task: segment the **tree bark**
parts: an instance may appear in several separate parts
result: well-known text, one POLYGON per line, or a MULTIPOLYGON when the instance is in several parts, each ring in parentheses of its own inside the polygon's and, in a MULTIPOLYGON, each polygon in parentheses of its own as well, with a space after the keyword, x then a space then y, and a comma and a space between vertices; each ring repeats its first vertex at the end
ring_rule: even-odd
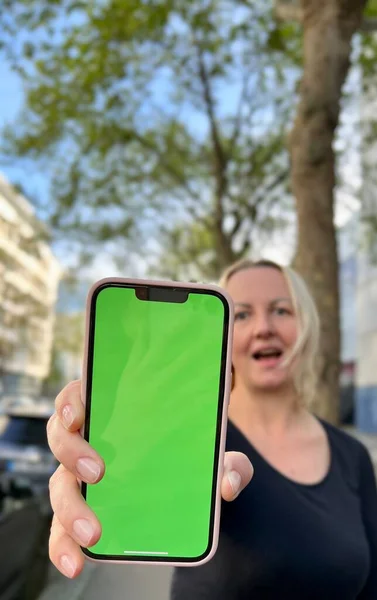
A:
POLYGON ((349 69, 352 37, 360 27, 366 0, 301 0, 301 7, 304 41, 304 68, 297 114, 290 140, 292 188, 296 201, 298 229, 298 243, 294 266, 305 278, 314 296, 321 317, 321 344, 319 360, 319 386, 314 408, 316 413, 332 422, 337 422, 339 413, 339 394, 340 338, 339 313, 338 262, 334 213, 335 157, 333 148, 334 134, 339 121, 340 104, 342 87, 349 69))

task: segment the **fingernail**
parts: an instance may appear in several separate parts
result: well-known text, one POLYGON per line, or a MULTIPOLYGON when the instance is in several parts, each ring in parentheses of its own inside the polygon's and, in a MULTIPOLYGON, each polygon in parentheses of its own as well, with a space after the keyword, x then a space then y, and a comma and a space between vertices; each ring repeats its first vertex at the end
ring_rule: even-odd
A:
POLYGON ((228 479, 232 489, 234 497, 239 491, 241 482, 241 476, 237 471, 233 470, 231 471, 230 471, 228 475, 228 479))
POLYGON ((94 533, 94 529, 92 525, 88 520, 84 519, 79 519, 73 522, 73 530, 75 534, 79 540, 82 546, 86 547, 90 542, 92 538, 94 533))
POLYGON ((76 468, 81 478, 88 482, 93 483, 97 481, 99 477, 101 472, 101 468, 99 464, 94 460, 90 458, 81 458, 77 461, 76 468))
POLYGON ((60 560, 60 565, 65 575, 71 578, 74 574, 76 569, 76 567, 75 563, 71 557, 67 555, 63 555, 60 560))
POLYGON ((71 426, 74 420, 75 416, 72 406, 68 404, 63 407, 62 412, 63 422, 65 427, 68 428, 71 426))

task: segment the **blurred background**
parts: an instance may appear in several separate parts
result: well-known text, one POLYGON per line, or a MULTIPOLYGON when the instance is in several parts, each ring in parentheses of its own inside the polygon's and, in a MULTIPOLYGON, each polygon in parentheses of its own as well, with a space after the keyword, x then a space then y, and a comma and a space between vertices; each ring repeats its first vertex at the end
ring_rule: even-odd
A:
POLYGON ((377 129, 377 0, 160 0, 1 0, 0 29, 0 600, 90 599, 167 600, 170 570, 87 566, 79 580, 66 582, 49 563, 47 542, 51 517, 47 483, 56 466, 47 446, 45 428, 57 393, 69 380, 80 378, 86 293, 92 282, 106 275, 143 276, 214 282, 227 264, 243 256, 271 258, 298 268, 312 289, 322 320, 320 385, 315 412, 351 432, 366 444, 377 467, 377 196, 376 191, 377 129))

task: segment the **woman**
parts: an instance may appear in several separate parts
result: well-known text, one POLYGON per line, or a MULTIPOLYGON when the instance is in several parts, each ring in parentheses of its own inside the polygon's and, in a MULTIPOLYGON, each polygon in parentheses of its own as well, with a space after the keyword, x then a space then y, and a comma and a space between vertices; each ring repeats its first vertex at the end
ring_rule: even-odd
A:
MULTIPOLYGON (((219 548, 213 560, 202 567, 176 570, 172 587, 172 600, 307 599, 371 600, 377 597, 377 493, 371 461, 363 446, 345 434, 314 417, 308 408, 315 391, 315 358, 318 341, 319 324, 315 306, 304 283, 296 273, 268 261, 256 263, 244 261, 229 268, 222 281, 235 302, 235 324, 233 354, 234 382, 230 404, 225 473, 222 487, 223 499, 235 501, 223 505, 219 548), (240 495, 251 477, 250 460, 256 471, 252 481, 240 495)), ((77 432, 82 423, 83 415, 77 384, 72 384, 57 399, 57 414, 49 425, 49 439, 52 450, 63 464, 52 480, 51 498, 56 517, 51 534, 50 555, 54 564, 69 576, 75 576, 81 570, 83 561, 78 544, 94 543, 100 535, 99 523, 80 497, 76 482, 77 476, 91 482, 100 480, 104 465, 77 432)))

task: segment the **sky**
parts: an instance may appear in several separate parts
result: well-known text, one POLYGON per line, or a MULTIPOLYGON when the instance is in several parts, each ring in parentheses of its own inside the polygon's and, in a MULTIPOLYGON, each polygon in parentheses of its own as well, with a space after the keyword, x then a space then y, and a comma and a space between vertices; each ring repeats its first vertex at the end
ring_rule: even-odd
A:
POLYGON ((22 87, 19 79, 16 74, 12 73, 5 61, 1 61, 0 64, 0 128, 2 128, 7 122, 12 121, 21 107, 22 101, 22 87))
MULTIPOLYGON (((0 140, 3 127, 10 124, 15 121, 22 107, 24 94, 21 80, 18 75, 9 68, 4 60, 0 64, 0 140)), ((43 198, 47 200, 48 196, 48 178, 41 173, 35 172, 32 168, 28 168, 20 162, 9 163, 7 162, 0 162, 0 170, 5 176, 9 180, 25 184, 29 192, 35 197, 43 198)), ((110 258, 102 258, 95 260, 85 275, 89 280, 93 280, 110 275, 119 275, 110 258)), ((68 256, 65 247, 62 252, 59 247, 55 247, 54 250, 63 266, 69 266, 74 260, 74 256, 68 256)), ((141 265, 143 271, 145 267, 141 265)))
MULTIPOLYGON (((359 149, 359 141, 357 136, 358 110, 358 100, 357 95, 349 111, 343 115, 341 133, 337 143, 338 147, 347 148, 346 157, 340 167, 343 177, 347 183, 347 188, 337 192, 336 223, 340 226, 347 222, 354 210, 358 208, 357 194, 361 183, 361 173, 359 149)), ((15 121, 23 103, 23 90, 21 81, 17 74, 11 71, 6 62, 1 62, 0 67, 0 130, 15 121)), ((26 188, 33 197, 37 197, 48 200, 48 179, 43 173, 39 173, 16 161, 12 164, 7 163, 0 163, 0 170, 9 180, 26 184, 26 188)), ((134 267, 125 266, 124 272, 119 273, 112 263, 110 259, 102 256, 97 258, 87 272, 88 279, 97 279, 104 276, 121 274, 131 276, 143 276, 146 266, 144 260, 133 260, 134 267)), ((294 249, 294 230, 282 234, 276 234, 266 247, 260 249, 260 255, 288 264, 294 249)), ((227 104, 234 103, 235 91, 228 89, 222 100, 227 104)), ((74 257, 62 256, 59 247, 55 247, 55 251, 63 264, 70 264, 74 257)), ((358 75, 355 73, 350 76, 349 84, 353 89, 357 89, 358 75)))
MULTIPOLYGON (((23 89, 20 77, 10 69, 5 61, 0 61, 0 140, 1 138, 1 132, 4 127, 13 123, 21 110, 23 102, 23 89)), ((0 162, 0 169, 5 176, 10 180, 16 182, 25 182, 30 193, 35 197, 40 196, 47 197, 48 191, 48 184, 46 178, 41 174, 16 162, 12 163, 4 162, 0 162)))

